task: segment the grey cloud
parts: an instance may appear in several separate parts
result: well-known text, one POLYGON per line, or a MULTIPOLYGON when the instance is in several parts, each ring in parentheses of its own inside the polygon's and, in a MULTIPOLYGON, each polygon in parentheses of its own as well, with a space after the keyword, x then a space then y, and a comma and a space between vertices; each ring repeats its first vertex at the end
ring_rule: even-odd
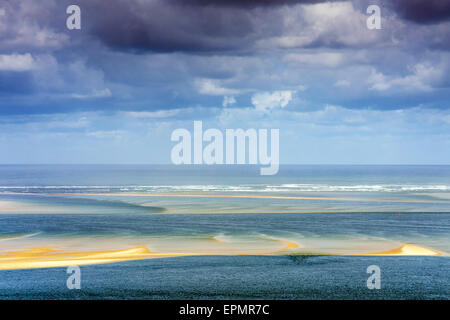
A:
MULTIPOLYGON (((301 41, 292 47, 307 48, 339 48, 380 46, 390 43, 395 33, 405 33, 400 24, 389 22, 382 32, 377 33, 368 31, 365 24, 366 8, 369 1, 338 1, 336 6, 344 8, 343 3, 349 4, 355 9, 342 11, 343 16, 336 16, 331 19, 324 9, 313 9, 315 4, 336 1, 290 0, 212 0, 176 0, 128 1, 112 0, 107 2, 96 0, 82 0, 80 4, 85 10, 87 16, 88 32, 103 43, 117 50, 136 52, 183 52, 196 53, 247 54, 259 50, 262 42, 277 46, 271 39, 284 38, 282 43, 289 42, 299 34, 301 41), (312 11, 315 21, 308 16, 312 11), (286 20, 286 15, 292 15, 291 20, 286 20)), ((448 17, 446 1, 409 1, 397 0, 393 2, 378 2, 385 9, 383 14, 389 17, 396 15, 415 22, 438 22, 448 17)), ((437 28, 433 36, 418 40, 426 46, 433 48, 445 48, 446 32, 442 32, 441 28, 437 28)))
POLYGON ((403 18, 410 21, 421 24, 427 24, 438 23, 442 21, 450 20, 450 0, 394 0, 392 4, 396 12, 403 18))
POLYGON ((448 72, 439 80, 425 78, 418 84, 424 84, 435 90, 411 96, 411 89, 406 95, 402 89, 411 72, 406 68, 425 63, 443 69, 439 61, 449 58, 436 56, 441 50, 428 50, 432 48, 450 49, 448 22, 422 25, 399 19, 400 12, 386 6, 383 10, 383 30, 367 30, 366 23, 365 0, 344 1, 331 5, 299 5, 310 1, 272 1, 224 1, 180 0, 124 1, 76 0, 82 11, 82 31, 68 31, 65 26, 66 8, 72 0, 43 0, 38 4, 32 0, 7 1, 8 23, 7 29, 0 18, 0 53, 30 54, 38 61, 40 56, 49 58, 42 68, 18 73, 0 72, 0 114, 65 112, 76 110, 148 110, 203 105, 208 107, 222 104, 222 97, 199 94, 198 79, 204 79, 227 89, 243 89, 237 104, 246 105, 250 103, 249 91, 295 90, 299 85, 308 87, 301 95, 305 103, 353 103, 354 107, 371 106, 385 108, 392 105, 385 91, 366 90, 371 86, 366 82, 372 68, 383 75, 391 86, 389 96, 396 94, 395 104, 416 105, 431 100, 448 107, 448 89, 439 89, 448 86, 448 72), (66 38, 66 42, 60 41, 55 47, 48 42, 40 43, 36 36, 40 31, 66 38), (334 87, 334 83, 341 79, 350 81, 350 87, 334 87), (297 55, 297 59, 282 60, 288 54, 297 55), (105 104, 97 97, 102 95, 109 100, 105 104), (405 95, 409 101, 397 100, 405 95), (22 100, 15 99, 19 95, 24 96, 22 100), (75 103, 71 97, 79 97, 75 103))
POLYGON ((107 2, 96 0, 80 0, 79 4, 82 9, 85 23, 84 25, 88 33, 108 46, 120 51, 143 52, 158 52, 223 53, 244 54, 254 51, 254 45, 259 39, 272 36, 276 36, 282 33, 283 23, 282 13, 278 9, 283 8, 288 5, 317 3, 327 1, 299 0, 284 0, 274 1, 264 0, 230 1, 220 0, 214 1, 192 0, 183 1, 179 0, 130 1, 112 0, 107 2))
POLYGON ((299 4, 310 4, 322 2, 331 2, 337 0, 168 0, 174 3, 181 4, 193 5, 202 6, 211 6, 234 7, 249 8, 253 7, 276 6, 288 5, 299 4))
MULTIPOLYGON (((51 1, 44 0, 40 2, 25 0, 17 1, 5 0, 0 3, 0 51, 7 52, 16 51, 57 49, 62 47, 67 44, 69 37, 63 30, 52 27, 52 23, 58 19, 55 3, 51 1)), ((59 15, 63 18, 65 16, 59 15)))
POLYGON ((109 1, 106 5, 105 1, 86 1, 82 4, 89 17, 89 32, 107 45, 120 50, 140 52, 148 51, 159 52, 173 52, 177 51, 190 52, 206 52, 240 50, 254 41, 256 31, 252 16, 250 12, 231 7, 220 9, 208 6, 196 6, 180 5, 172 1, 131 2, 119 1, 109 1))
MULTIPOLYGON (((74 1, 68 0, 53 1, 45 0, 38 4, 32 0, 7 1, 0 9, 0 14, 6 19, 0 19, 0 51, 6 52, 15 51, 18 47, 22 53, 28 48, 54 50, 70 47, 85 50, 99 47, 92 44, 93 41, 118 51, 135 53, 158 52, 183 52, 199 54, 223 54, 244 55, 278 47, 303 48, 336 48, 381 46, 385 44, 389 45, 392 38, 399 40, 395 33, 406 34, 397 23, 385 26, 382 32, 369 32, 365 26, 365 10, 370 0, 356 0, 351 2, 354 9, 330 19, 324 8, 316 9, 314 4, 334 1, 296 0, 156 0, 149 1, 101 0, 78 0, 77 4, 82 8, 82 31, 68 31, 65 26, 66 13, 64 9, 74 1)), ((415 22, 428 23, 445 20, 448 15, 449 1, 436 1, 396 0, 392 2, 374 1, 387 9, 382 13, 388 16, 396 15, 415 22)), ((448 32, 440 24, 431 26, 430 35, 418 40, 425 46, 432 48, 447 49, 448 32)), ((341 1, 335 6, 340 6, 351 1, 341 1)))

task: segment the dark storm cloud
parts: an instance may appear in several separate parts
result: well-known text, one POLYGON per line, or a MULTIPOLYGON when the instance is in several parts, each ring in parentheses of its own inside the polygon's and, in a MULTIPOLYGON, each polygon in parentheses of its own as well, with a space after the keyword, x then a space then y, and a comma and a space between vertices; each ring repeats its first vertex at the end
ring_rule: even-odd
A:
MULTIPOLYGON (((66 7, 74 2, 70 0, 44 1, 42 5, 32 1, 5 1, 3 8, 5 12, 0 22, 0 52, 23 50, 27 48, 51 48, 76 47, 77 38, 84 48, 89 47, 89 40, 96 40, 114 50, 139 53, 148 52, 174 52, 239 54, 254 53, 256 44, 267 39, 286 36, 286 23, 284 19, 287 12, 286 7, 300 4, 311 5, 316 3, 336 1, 316 0, 154 0, 142 1, 108 0, 79 0, 75 3, 81 7, 83 26, 81 32, 69 32, 65 27, 66 7)), ((444 21, 450 17, 450 0, 394 0, 390 1, 372 0, 387 9, 386 14, 394 13, 407 21, 424 24, 444 21)), ((314 35, 320 28, 306 29, 312 22, 302 15, 297 18, 298 29, 289 31, 293 34, 303 33, 302 37, 311 38, 309 42, 298 46, 308 48, 344 48, 350 46, 358 46, 357 41, 343 41, 339 34, 342 28, 337 27, 324 33, 314 35)), ((435 30, 438 32, 419 40, 429 47, 448 49, 446 30, 435 30)), ((353 5, 359 12, 364 13, 371 0, 354 0, 353 5)), ((354 26, 355 38, 361 30, 354 26)), ((368 47, 367 41, 361 41, 360 45, 368 47)), ((291 9, 301 12, 302 8, 295 7, 291 9)), ((385 33, 393 31, 388 28, 385 33)), ((387 34, 386 39, 392 38, 387 34)), ((362 35, 361 39, 368 38, 362 35)))
MULTIPOLYGON (((140 53, 147 52, 180 52, 203 53, 240 54, 254 53, 256 43, 265 39, 286 36, 285 13, 282 9, 286 7, 301 4, 307 5, 335 1, 305 0, 174 0, 134 1, 111 0, 107 2, 96 0, 81 0, 79 4, 83 10, 85 25, 90 35, 116 50, 140 53)), ((450 17, 450 0, 396 0, 392 1, 374 1, 389 11, 384 13, 390 15, 394 13, 405 20, 423 24, 429 24, 443 21, 450 17)), ((343 28, 337 28, 324 34, 320 34, 302 47, 313 47, 344 48, 350 46, 368 46, 367 41, 343 41, 339 34, 343 28)), ((446 48, 446 34, 440 32, 429 38, 420 40, 435 48, 446 48)), ((363 14, 371 1, 364 0, 352 2, 355 8, 363 14)), ((311 21, 298 21, 298 30, 294 33, 302 33, 311 21)), ((354 27, 355 36, 364 31, 354 27)), ((299 19, 309 19, 303 16, 299 19)), ((365 23, 360 26, 365 29, 365 23)), ((306 34, 308 38, 314 36, 306 34)), ((361 39, 368 38, 364 35, 361 39)))
POLYGON ((168 0, 173 3, 193 5, 202 6, 216 6, 241 7, 245 8, 252 7, 277 6, 285 5, 302 4, 310 4, 322 2, 326 2, 337 1, 335 0, 274 0, 168 0))
POLYGON ((89 14, 94 17, 94 12, 103 12, 95 15, 95 19, 89 27, 92 34, 109 46, 119 49, 141 51, 165 52, 180 51, 194 52, 223 51, 236 49, 244 45, 249 39, 255 30, 248 12, 234 9, 217 10, 209 7, 198 7, 171 5, 162 1, 147 2, 143 3, 116 1, 111 9, 105 9, 105 2, 87 3, 89 14))
POLYGON ((89 32, 108 46, 121 50, 140 52, 146 51, 161 52, 173 52, 177 51, 192 52, 206 52, 240 50, 245 47, 249 49, 248 44, 253 42, 256 38, 255 19, 251 12, 230 6, 219 10, 212 6, 204 6, 199 3, 186 3, 179 1, 161 1, 144 2, 128 1, 84 1, 80 4, 87 16, 86 19, 89 32))
POLYGON ((227 52, 233 51, 239 53, 251 51, 254 43, 261 38, 280 34, 282 26, 282 17, 274 8, 287 5, 316 3, 328 1, 300 0, 254 0, 234 1, 216 0, 218 1, 190 0, 121 1, 91 1, 83 0, 78 4, 83 8, 89 33, 100 40, 108 46, 119 50, 139 52, 151 51, 156 52, 227 52))
POLYGON ((404 19, 409 20, 416 23, 425 24, 437 23, 443 21, 450 19, 450 0, 395 0, 392 4, 397 13, 404 19))

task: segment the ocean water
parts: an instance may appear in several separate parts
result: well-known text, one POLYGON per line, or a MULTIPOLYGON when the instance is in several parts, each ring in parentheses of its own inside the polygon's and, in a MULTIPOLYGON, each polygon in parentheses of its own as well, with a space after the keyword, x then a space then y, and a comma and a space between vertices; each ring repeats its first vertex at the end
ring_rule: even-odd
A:
POLYGON ((0 269, 9 253, 50 247, 57 252, 75 252, 121 250, 145 246, 150 252, 182 254, 176 257, 153 258, 82 266, 82 290, 68 290, 66 267, 7 270, 0 270, 0 298, 5 299, 198 299, 202 298, 315 299, 450 299, 450 166, 282 166, 277 176, 260 176, 258 167, 247 166, 213 167, 72 165, 18 166, 0 166, 0 269), (366 254, 388 251, 409 244, 439 252, 441 256, 371 256, 366 254), (381 271, 381 290, 368 290, 366 283, 369 274, 365 271, 369 265, 378 265, 381 271))

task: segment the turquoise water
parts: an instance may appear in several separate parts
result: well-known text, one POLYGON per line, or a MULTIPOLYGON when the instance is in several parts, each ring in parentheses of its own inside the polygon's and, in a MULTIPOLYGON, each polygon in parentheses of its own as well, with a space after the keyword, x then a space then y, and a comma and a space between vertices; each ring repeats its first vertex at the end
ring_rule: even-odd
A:
POLYGON ((246 167, 218 168, 208 167, 136 166, 0 166, 0 248, 3 252, 43 246, 49 244, 72 250, 118 249, 144 245, 152 251, 196 250, 206 255, 121 262, 99 265, 82 266, 82 290, 72 291, 67 289, 65 268, 0 271, 0 297, 21 299, 56 298, 169 298, 210 298, 331 299, 335 298, 354 299, 427 299, 450 298, 450 273, 448 257, 323 256, 317 254, 353 254, 384 251, 409 243, 433 249, 447 255, 450 251, 450 166, 282 166, 278 176, 258 176, 258 168, 246 167), (373 264, 379 265, 382 273, 382 290, 368 290, 366 267, 373 264), (299 248, 270 255, 238 255, 250 251, 278 251, 282 239, 299 244, 299 248), (227 197, 231 195, 250 196, 246 198, 227 197))

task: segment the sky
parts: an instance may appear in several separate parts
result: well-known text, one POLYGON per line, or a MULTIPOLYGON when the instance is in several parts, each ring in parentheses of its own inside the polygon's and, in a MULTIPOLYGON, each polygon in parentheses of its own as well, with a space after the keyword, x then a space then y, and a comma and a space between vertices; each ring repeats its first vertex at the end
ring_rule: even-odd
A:
POLYGON ((0 164, 41 163, 170 163, 171 133, 178 128, 193 130, 193 120, 201 120, 205 128, 280 129, 280 162, 288 164, 450 164, 450 0, 366 0, 344 1, 284 0, 107 0, 0 0, 0 164), (66 8, 73 3, 81 8, 81 30, 68 30, 66 8), (381 29, 367 29, 367 6, 377 4, 381 11, 381 29))

